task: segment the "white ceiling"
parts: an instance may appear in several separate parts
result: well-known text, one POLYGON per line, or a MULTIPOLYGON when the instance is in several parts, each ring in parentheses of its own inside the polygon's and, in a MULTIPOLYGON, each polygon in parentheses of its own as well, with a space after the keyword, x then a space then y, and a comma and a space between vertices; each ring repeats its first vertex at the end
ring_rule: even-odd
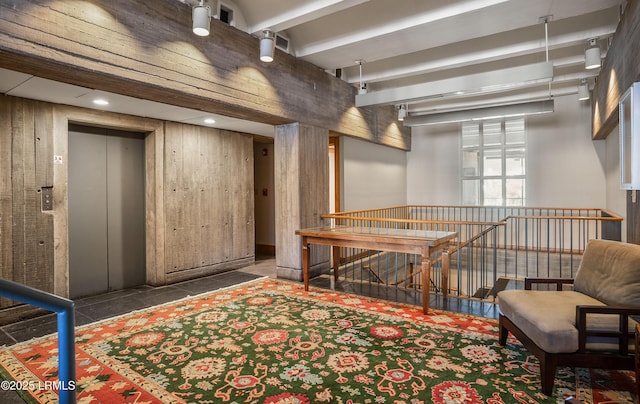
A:
POLYGON ((597 38, 604 58, 609 40, 615 31, 625 2, 621 0, 339 0, 282 0, 266 1, 244 0, 222 1, 223 4, 234 4, 242 13, 247 31, 260 36, 263 29, 270 28, 290 39, 292 54, 330 71, 341 69, 345 80, 357 86, 361 80, 357 60, 362 60, 362 81, 367 83, 369 93, 381 90, 425 83, 547 61, 548 56, 554 67, 553 83, 470 97, 446 97, 409 104, 409 111, 414 113, 466 108, 476 105, 521 101, 576 93, 582 79, 587 79, 591 85, 599 70, 584 69, 584 53, 590 38, 597 38))
POLYGON ((274 135, 274 126, 259 123, 246 121, 229 117, 211 114, 196 110, 173 106, 87 88, 62 83, 0 68, 0 93, 13 96, 62 104, 159 119, 179 122, 203 126, 208 126, 270 137, 274 135), (109 105, 101 106, 93 104, 94 99, 104 99, 109 101, 109 105), (205 123, 206 118, 213 118, 216 122, 209 124, 205 123))
MULTIPOLYGON (((604 58, 608 43, 616 28, 625 0, 274 0, 266 1, 246 0, 221 0, 219 4, 234 11, 234 26, 260 37, 263 29, 270 28, 289 40, 291 54, 325 69, 331 75, 339 68, 343 79, 357 87, 360 83, 360 67, 355 61, 362 61, 362 81, 367 83, 369 93, 400 87, 410 86, 542 62, 548 58, 553 64, 554 75, 551 83, 525 86, 469 96, 446 96, 413 102, 407 107, 410 113, 417 114, 539 99, 577 93, 577 88, 583 78, 592 84, 599 70, 585 70, 584 65, 584 52, 590 38, 597 38, 604 58)), ((210 114, 65 84, 6 70, 0 68, 0 92, 10 95, 200 125, 210 114), (91 101, 98 96, 109 98, 110 104, 105 107, 92 106, 91 101)), ((273 127, 217 115, 212 126, 266 136, 273 136, 273 127)), ((196 0, 175 0, 190 3, 196 0)), ((214 0, 205 0, 212 5, 214 0)))

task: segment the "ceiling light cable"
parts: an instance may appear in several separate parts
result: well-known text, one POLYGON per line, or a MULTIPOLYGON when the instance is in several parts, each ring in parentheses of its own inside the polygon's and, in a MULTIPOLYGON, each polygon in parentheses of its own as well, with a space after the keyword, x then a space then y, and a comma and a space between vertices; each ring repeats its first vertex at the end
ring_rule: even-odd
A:
POLYGON ((549 43, 548 36, 548 17, 544 19, 545 35, 545 44, 546 60, 548 63, 549 59, 549 46, 548 41, 549 43))
POLYGON ((363 73, 362 68, 363 60, 356 60, 356 62, 359 66, 359 83, 358 94, 365 94, 368 92, 366 83, 363 82, 363 73))
MULTIPOLYGON (((548 26, 549 16, 545 17, 544 18, 545 38, 545 48, 546 62, 549 62, 549 45, 548 26)), ((549 81, 548 86, 548 97, 550 98, 552 97, 551 90, 551 81, 549 81)))

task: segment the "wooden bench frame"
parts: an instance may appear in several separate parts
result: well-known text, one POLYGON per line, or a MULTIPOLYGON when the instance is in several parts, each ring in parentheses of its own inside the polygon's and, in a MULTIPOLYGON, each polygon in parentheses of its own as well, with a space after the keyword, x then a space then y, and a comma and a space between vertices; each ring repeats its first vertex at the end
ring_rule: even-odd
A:
MULTIPOLYGON (((576 307, 576 325, 579 335, 579 347, 577 351, 572 353, 550 353, 543 350, 508 318, 502 314, 499 315, 499 343, 502 347, 506 344, 509 331, 540 361, 540 368, 542 392, 547 395, 551 395, 557 367, 561 366, 608 369, 634 370, 635 366, 634 352, 630 352, 629 347, 635 340, 635 328, 629 329, 629 316, 640 315, 640 308, 624 306, 593 306, 581 305, 576 307), (586 328, 586 320, 588 314, 606 314, 619 316, 618 330, 604 332, 600 331, 591 331, 586 328), (586 349, 587 338, 593 336, 618 338, 618 349, 611 351, 595 351, 586 349)), ((531 290, 533 284, 556 284, 556 290, 562 290, 563 285, 573 283, 573 279, 555 278, 526 278, 525 283, 525 290, 531 290)))

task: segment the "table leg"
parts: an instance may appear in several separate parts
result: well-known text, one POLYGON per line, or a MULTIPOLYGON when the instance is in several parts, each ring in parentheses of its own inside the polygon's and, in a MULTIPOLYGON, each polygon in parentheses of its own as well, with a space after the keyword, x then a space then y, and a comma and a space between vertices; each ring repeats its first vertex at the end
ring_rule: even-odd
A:
POLYGON ((409 288, 413 288, 414 286, 414 275, 415 277, 414 270, 414 264, 415 263, 411 262, 409 264, 409 282, 408 286, 409 288))
POLYGON ((338 273, 340 262, 340 247, 336 246, 331 246, 332 250, 333 262, 333 267, 334 281, 338 282, 338 273))
POLYGON ((448 249, 443 249, 441 257, 442 263, 441 282, 441 286, 444 298, 448 296, 449 288, 449 270, 450 258, 448 249))
POLYGON ((303 272, 304 290, 307 291, 309 290, 309 281, 310 273, 309 275, 310 257, 309 251, 310 247, 307 241, 303 236, 302 245, 302 258, 303 272))
POLYGON ((430 258, 428 254, 423 254, 422 258, 421 273, 422 292, 423 312, 425 314, 427 314, 428 310, 430 294, 430 268, 431 266, 430 262, 430 258))

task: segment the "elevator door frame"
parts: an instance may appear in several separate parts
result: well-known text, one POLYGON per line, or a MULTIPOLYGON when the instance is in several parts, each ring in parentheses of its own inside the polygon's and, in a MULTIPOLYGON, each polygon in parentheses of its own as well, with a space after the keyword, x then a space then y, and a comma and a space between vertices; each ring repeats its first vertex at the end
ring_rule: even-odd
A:
POLYGON ((135 287, 146 283, 145 253, 146 249, 144 216, 146 216, 144 183, 145 171, 144 134, 118 130, 85 126, 69 125, 68 137, 69 151, 69 165, 76 167, 68 173, 69 195, 69 224, 69 296, 73 298, 135 287))

